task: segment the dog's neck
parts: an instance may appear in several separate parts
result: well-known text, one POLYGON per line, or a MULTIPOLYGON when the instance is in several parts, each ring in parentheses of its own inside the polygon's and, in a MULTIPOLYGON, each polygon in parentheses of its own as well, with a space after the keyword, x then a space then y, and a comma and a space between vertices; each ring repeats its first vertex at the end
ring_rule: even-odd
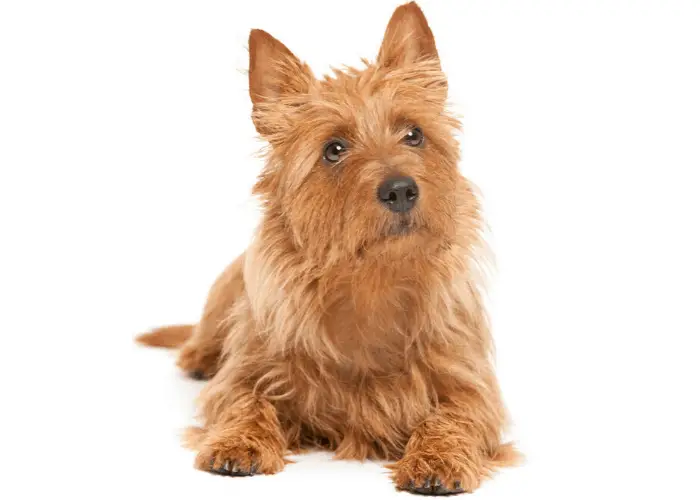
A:
POLYGON ((422 336, 435 334, 428 331, 444 320, 435 315, 450 316, 454 307, 464 310, 473 309, 475 317, 482 315, 471 261, 470 250, 457 242, 428 238, 423 245, 410 246, 411 236, 404 242, 384 246, 382 251, 367 250, 362 254, 331 258, 311 255, 295 244, 292 234, 281 219, 268 214, 246 256, 246 284, 253 315, 265 331, 270 332, 269 344, 280 352, 301 349, 363 371, 380 372, 403 362, 402 355, 414 344, 425 340, 422 336), (468 297, 456 290, 463 290, 465 281, 474 294, 468 297), (396 359, 389 360, 386 353, 394 353, 396 359))

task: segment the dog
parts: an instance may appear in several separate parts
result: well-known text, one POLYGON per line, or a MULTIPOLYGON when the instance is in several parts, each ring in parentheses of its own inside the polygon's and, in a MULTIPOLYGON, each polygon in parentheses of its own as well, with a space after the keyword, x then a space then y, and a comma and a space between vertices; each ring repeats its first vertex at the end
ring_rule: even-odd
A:
POLYGON ((458 120, 447 111, 447 81, 440 64, 433 34, 421 9, 413 2, 398 7, 389 21, 376 62, 363 61, 364 67, 338 70, 320 80, 284 45, 263 30, 249 32, 249 86, 254 126, 267 146, 265 165, 253 190, 263 209, 261 223, 250 246, 215 280, 199 323, 158 328, 137 338, 142 344, 181 348, 177 363, 188 375, 208 380, 200 400, 201 427, 187 429, 186 444, 196 452, 196 468, 230 476, 279 473, 286 465, 286 455, 316 446, 333 451, 338 459, 386 459, 397 489, 426 494, 472 492, 498 467, 516 464, 520 456, 513 443, 502 442, 507 416, 492 364, 492 340, 483 301, 479 270, 484 258, 480 204, 474 186, 459 172, 458 120))

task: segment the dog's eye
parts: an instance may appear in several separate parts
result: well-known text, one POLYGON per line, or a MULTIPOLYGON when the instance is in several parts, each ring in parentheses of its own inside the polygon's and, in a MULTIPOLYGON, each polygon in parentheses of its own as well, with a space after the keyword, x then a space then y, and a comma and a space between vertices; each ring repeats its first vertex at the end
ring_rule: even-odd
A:
POLYGON ((404 142, 408 145, 414 147, 418 147, 422 145, 424 141, 424 135, 422 131, 419 127, 413 127, 404 137, 404 142))
POLYGON ((323 158, 326 162, 331 163, 336 163, 340 161, 346 152, 346 147, 344 143, 338 140, 332 140, 325 145, 323 153, 323 158))

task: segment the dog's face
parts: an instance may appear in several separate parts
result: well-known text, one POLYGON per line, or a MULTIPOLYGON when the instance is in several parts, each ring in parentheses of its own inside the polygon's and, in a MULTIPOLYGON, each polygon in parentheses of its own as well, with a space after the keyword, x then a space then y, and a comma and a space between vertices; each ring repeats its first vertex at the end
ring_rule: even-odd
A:
POLYGON ((398 8, 388 25, 376 64, 369 64, 362 70, 335 71, 333 76, 320 80, 281 43, 263 31, 255 30, 250 35, 250 91, 254 106, 253 119, 257 129, 270 146, 268 162, 256 187, 268 210, 281 217, 293 235, 295 246, 317 256, 346 258, 382 247, 409 251, 435 241, 448 243, 458 237, 459 222, 470 210, 477 211, 476 201, 458 170, 458 145, 453 135, 460 124, 445 111, 447 83, 441 69, 432 33, 420 9, 412 3, 398 8))

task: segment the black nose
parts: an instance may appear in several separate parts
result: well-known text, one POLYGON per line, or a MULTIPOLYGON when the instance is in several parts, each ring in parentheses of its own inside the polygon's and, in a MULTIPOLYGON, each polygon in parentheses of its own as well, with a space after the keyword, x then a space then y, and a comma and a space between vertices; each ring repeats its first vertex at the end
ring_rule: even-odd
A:
POLYGON ((387 179, 381 183, 378 189, 378 197, 381 203, 385 205, 390 210, 398 213, 407 212, 413 208, 418 198, 419 192, 417 184, 412 177, 400 176, 402 177, 392 177, 387 179))

